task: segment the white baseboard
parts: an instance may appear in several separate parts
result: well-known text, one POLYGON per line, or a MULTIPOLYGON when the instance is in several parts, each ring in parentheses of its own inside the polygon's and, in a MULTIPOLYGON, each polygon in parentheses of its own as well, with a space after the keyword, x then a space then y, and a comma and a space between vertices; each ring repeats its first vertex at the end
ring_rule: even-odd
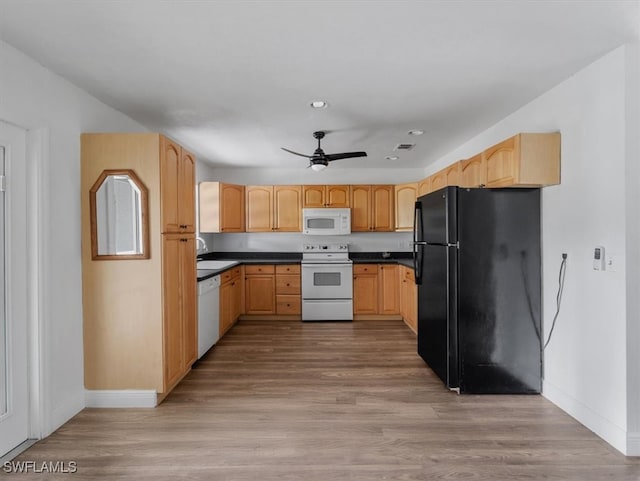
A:
MULTIPOLYGON (((612 423, 578 400, 570 396, 548 382, 544 380, 542 395, 596 434, 612 446, 623 454, 628 455, 628 442, 626 430, 612 423)), ((636 440, 640 441, 640 437, 636 440)))
POLYGON ((633 433, 628 433, 627 438, 627 449, 626 456, 640 456, 640 432, 631 432, 633 433))
POLYGON ((93 408, 154 408, 157 404, 157 393, 152 390, 85 390, 85 401, 86 407, 93 408))

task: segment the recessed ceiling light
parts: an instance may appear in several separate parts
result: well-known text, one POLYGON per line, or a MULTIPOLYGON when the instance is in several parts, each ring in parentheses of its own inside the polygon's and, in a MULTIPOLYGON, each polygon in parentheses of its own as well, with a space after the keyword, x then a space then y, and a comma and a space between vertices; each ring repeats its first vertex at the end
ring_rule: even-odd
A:
POLYGON ((422 135, 424 134, 424 130, 416 129, 412 130, 411 130, 407 133, 410 135, 417 136, 422 135))
POLYGON ((394 161, 399 160, 399 157, 397 156, 386 156, 385 159, 387 160, 394 161))
POLYGON ((315 109, 323 109, 327 107, 328 106, 328 102, 321 100, 315 100, 310 102, 310 106, 315 109))

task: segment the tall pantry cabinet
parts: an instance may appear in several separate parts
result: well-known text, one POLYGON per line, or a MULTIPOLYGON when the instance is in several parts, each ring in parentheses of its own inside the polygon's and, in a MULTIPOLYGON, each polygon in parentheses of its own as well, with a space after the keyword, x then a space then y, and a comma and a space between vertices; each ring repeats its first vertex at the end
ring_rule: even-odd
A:
POLYGON ((83 134, 81 140, 83 302, 85 383, 86 389, 94 391, 111 390, 147 390, 156 392, 160 401, 190 369, 197 356, 197 313, 195 225, 195 157, 176 143, 158 134, 110 134, 83 134), (132 170, 147 190, 148 204, 144 221, 148 222, 148 259, 94 259, 92 255, 90 190, 104 170, 132 170))

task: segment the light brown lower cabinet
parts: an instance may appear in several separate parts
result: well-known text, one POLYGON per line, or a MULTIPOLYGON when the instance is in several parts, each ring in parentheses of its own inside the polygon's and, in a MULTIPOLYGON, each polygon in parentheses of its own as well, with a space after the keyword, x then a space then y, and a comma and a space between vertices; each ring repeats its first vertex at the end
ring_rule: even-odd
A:
POLYGON ((275 265, 245 265, 245 313, 250 315, 257 314, 268 315, 275 314, 276 310, 275 287, 275 265))
POLYGON ((245 315, 276 315, 297 316, 301 315, 301 291, 300 264, 283 264, 275 265, 262 264, 258 265, 245 265, 245 315))
POLYGON ((299 264, 287 264, 285 265, 276 265, 276 314, 281 315, 301 315, 301 268, 299 264))
POLYGON ((417 287, 415 284, 415 278, 413 269, 405 266, 400 266, 399 274, 400 282, 400 313, 405 323, 417 334, 417 287))
POLYGON ((378 264, 354 264, 353 269, 353 301, 354 315, 378 314, 378 264))
POLYGON ((221 276, 220 297, 220 336, 224 335, 235 323, 242 312, 243 283, 242 274, 243 267, 239 266, 224 272, 221 276))
POLYGON ((398 265, 394 264, 355 264, 353 268, 354 273, 353 290, 354 315, 395 315, 399 314, 399 298, 398 265))

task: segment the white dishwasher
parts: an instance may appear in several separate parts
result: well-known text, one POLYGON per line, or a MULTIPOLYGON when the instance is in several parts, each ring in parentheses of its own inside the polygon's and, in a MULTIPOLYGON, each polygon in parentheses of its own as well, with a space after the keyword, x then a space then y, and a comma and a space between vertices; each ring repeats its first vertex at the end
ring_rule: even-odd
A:
POLYGON ((202 357, 219 339, 219 299, 220 277, 221 276, 217 275, 198 282, 198 359, 202 357))

